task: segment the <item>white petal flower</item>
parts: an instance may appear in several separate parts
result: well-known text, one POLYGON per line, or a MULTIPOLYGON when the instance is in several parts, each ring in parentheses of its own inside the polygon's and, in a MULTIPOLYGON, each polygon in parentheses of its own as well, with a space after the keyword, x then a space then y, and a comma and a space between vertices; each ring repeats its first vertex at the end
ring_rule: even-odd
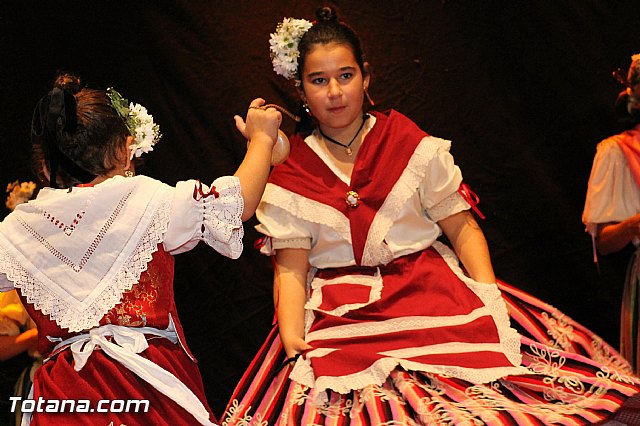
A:
POLYGON ((276 32, 271 34, 270 41, 270 49, 273 67, 276 73, 283 76, 288 79, 295 78, 297 73, 299 52, 298 47, 299 42, 302 37, 311 27, 312 23, 304 19, 284 18, 282 22, 276 27, 276 32))
POLYGON ((144 106, 134 103, 130 103, 117 92, 113 88, 108 88, 107 94, 111 101, 113 107, 123 119, 130 133, 134 138, 134 143, 129 147, 131 152, 131 159, 135 157, 140 157, 142 154, 153 150, 153 146, 161 137, 158 125, 153 122, 153 118, 144 106))

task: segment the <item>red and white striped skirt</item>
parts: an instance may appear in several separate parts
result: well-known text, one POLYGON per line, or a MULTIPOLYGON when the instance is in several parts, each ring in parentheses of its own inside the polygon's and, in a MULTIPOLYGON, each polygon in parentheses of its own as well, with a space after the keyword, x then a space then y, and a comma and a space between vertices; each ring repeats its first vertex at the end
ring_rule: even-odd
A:
POLYGON ((464 425, 593 424, 609 418, 627 398, 640 392, 640 382, 631 372, 630 366, 612 348, 591 332, 552 307, 501 282, 496 286, 477 283, 467 278, 458 267, 456 258, 447 250, 430 249, 400 258, 381 268, 345 268, 318 271, 312 282, 307 306, 306 341, 314 348, 305 352, 295 365, 280 369, 285 355, 275 327, 238 385, 222 418, 223 425, 464 425))

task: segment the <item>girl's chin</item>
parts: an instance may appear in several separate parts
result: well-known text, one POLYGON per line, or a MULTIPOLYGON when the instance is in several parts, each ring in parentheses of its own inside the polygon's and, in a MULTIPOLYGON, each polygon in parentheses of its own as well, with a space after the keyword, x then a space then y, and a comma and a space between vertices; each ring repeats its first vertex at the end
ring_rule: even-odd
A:
POLYGON ((361 118, 360 114, 350 117, 345 114, 329 114, 320 122, 324 127, 336 129, 340 129, 351 126, 355 122, 360 120, 361 118))

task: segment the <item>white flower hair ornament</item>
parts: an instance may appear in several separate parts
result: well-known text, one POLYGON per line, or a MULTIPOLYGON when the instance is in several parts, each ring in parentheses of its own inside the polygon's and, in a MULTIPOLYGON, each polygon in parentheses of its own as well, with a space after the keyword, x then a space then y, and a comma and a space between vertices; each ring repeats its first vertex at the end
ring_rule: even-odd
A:
POLYGON ((122 97, 120 93, 110 87, 106 92, 110 100, 113 107, 123 120, 130 133, 134 138, 134 143, 129 146, 131 153, 130 160, 135 157, 139 157, 143 154, 153 150, 153 146, 157 143, 162 136, 159 129, 159 125, 154 123, 152 115, 148 114, 147 109, 143 106, 139 104, 131 103, 126 99, 122 97))
POLYGON ((312 27, 312 23, 304 19, 284 18, 282 22, 277 25, 276 32, 270 34, 270 52, 274 70, 278 74, 283 76, 288 79, 294 79, 297 75, 299 51, 298 46, 301 39, 306 32, 312 27))

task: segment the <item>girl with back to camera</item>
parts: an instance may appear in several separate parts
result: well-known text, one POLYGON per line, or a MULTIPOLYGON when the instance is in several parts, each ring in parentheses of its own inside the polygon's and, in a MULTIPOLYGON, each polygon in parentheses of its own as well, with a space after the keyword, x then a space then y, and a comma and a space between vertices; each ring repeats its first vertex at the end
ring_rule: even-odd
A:
MULTIPOLYGON (((39 329, 39 350, 46 359, 35 375, 32 396, 40 408, 33 410, 32 425, 153 425, 214 424, 215 418, 207 404, 199 369, 184 340, 173 297, 173 255, 190 250, 202 241, 229 258, 237 258, 242 252, 243 221, 252 216, 264 188, 269 171, 270 157, 281 116, 277 110, 250 108, 246 120, 236 116, 236 125, 251 141, 246 156, 234 176, 219 177, 210 187, 195 180, 180 182, 174 187, 142 175, 134 176, 134 157, 151 150, 161 134, 144 107, 126 101, 114 89, 100 90, 82 88, 76 76, 62 75, 37 105, 32 124, 34 163, 41 179, 52 187, 42 189, 35 200, 19 206, 0 223, 0 290, 18 289, 21 299, 39 329), (55 406, 63 400, 74 402, 73 406, 55 406)), ((250 105, 259 108, 265 101, 256 98, 250 105)))
POLYGON ((265 241, 261 251, 275 256, 275 299, 278 327, 272 332, 237 387, 223 417, 223 425, 274 425, 553 424, 591 424, 604 420, 640 388, 627 363, 606 343, 550 306, 495 279, 485 238, 469 211, 474 204, 449 151, 450 142, 428 135, 400 112, 364 112, 364 105, 371 79, 358 36, 328 8, 320 8, 315 23, 285 18, 270 41, 275 71, 297 81, 300 97, 314 125, 311 132, 292 136, 290 158, 273 169, 257 214, 265 241), (436 240, 444 232, 455 251, 436 240))

